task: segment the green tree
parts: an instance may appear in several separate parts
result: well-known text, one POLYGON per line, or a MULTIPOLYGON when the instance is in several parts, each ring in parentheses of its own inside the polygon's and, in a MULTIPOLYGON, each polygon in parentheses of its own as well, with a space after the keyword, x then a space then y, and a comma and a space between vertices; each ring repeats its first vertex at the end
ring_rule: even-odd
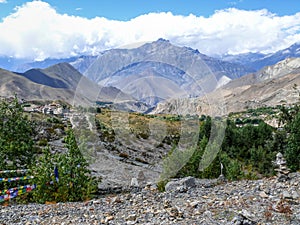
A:
POLYGON ((300 113, 298 113, 293 120, 290 125, 290 134, 288 138, 288 142, 286 150, 284 155, 285 155, 287 162, 288 167, 293 171, 299 170, 300 168, 300 113))
POLYGON ((205 135, 201 141, 200 140, 199 146, 197 146, 188 162, 185 164, 183 168, 179 171, 178 172, 177 176, 181 177, 190 176, 199 177, 200 173, 199 172, 199 162, 200 162, 204 151, 208 142, 208 140, 205 135))
POLYGON ((33 200, 42 203, 46 201, 64 202, 69 201, 82 201, 91 198, 97 189, 97 180, 91 176, 91 172, 88 168, 88 164, 78 148, 73 131, 71 129, 67 131, 67 135, 65 139, 66 146, 69 150, 65 153, 57 154, 51 154, 48 148, 38 161, 37 167, 33 168, 37 186, 37 190, 33 194, 33 200), (56 175, 55 168, 57 169, 58 175, 56 175))
POLYGON ((66 163, 69 167, 66 172, 70 174, 69 179, 70 177, 70 185, 69 192, 70 200, 73 201, 83 200, 90 197, 93 192, 96 191, 97 185, 96 180, 91 176, 91 172, 88 168, 89 165, 84 157, 77 144, 73 131, 70 128, 67 133, 67 137, 65 138, 66 146, 69 150, 66 155, 66 163))
POLYGON ((211 117, 209 116, 208 115, 205 119, 204 123, 200 126, 199 139, 200 140, 202 140, 203 137, 206 136, 204 137, 209 138, 211 133, 212 121, 211 117))
MULTIPOLYGON (((163 171, 160 176, 160 181, 165 181, 169 179, 169 178, 178 177, 178 174, 186 164, 187 164, 194 153, 196 149, 192 147, 184 150, 180 149, 176 146, 174 146, 170 151, 168 155, 163 161, 163 171)), ((185 173, 184 176, 188 176, 185 173)))
POLYGON ((34 161, 35 151, 33 138, 34 134, 34 128, 33 124, 24 113, 22 105, 21 105, 18 100, 16 96, 12 101, 2 100, 0 103, 0 168, 7 169, 26 168, 34 161))

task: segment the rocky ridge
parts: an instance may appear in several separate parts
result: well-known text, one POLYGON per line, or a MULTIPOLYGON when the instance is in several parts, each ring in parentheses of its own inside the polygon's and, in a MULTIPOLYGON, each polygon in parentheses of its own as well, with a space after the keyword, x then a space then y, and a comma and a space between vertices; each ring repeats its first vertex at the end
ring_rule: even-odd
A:
POLYGON ((113 86, 130 95, 137 99, 153 106, 162 100, 180 96, 190 97, 201 96, 205 92, 214 90, 216 86, 228 80, 234 79, 250 72, 255 72, 253 70, 235 63, 225 62, 202 54, 197 50, 186 47, 178 47, 163 39, 160 39, 154 42, 145 44, 137 48, 131 49, 114 49, 106 51, 96 59, 84 73, 85 76, 103 86, 113 86), (214 77, 213 81, 209 76, 210 75, 214 77), (201 82, 203 87, 197 85, 201 82))
POLYGON ((253 108, 269 106, 275 106, 285 104, 296 104, 299 100, 299 94, 295 87, 299 89, 300 81, 300 62, 299 58, 292 58, 290 59, 286 59, 273 66, 269 66, 254 74, 250 74, 231 81, 224 86, 210 93, 208 93, 203 97, 187 99, 174 99, 158 104, 152 113, 156 114, 159 113, 186 114, 208 114, 214 116, 226 115, 232 112, 236 112, 245 110, 249 108, 253 108))
POLYGON ((273 53, 267 54, 263 54, 258 52, 254 53, 248 53, 233 55, 225 55, 220 57, 222 60, 230 62, 239 63, 243 65, 245 65, 256 70, 259 70, 266 66, 273 65, 287 58, 289 58, 300 57, 300 42, 296 43, 295 43, 287 48, 278 51, 273 53))
POLYGON ((288 58, 284 60, 283 60, 272 66, 267 66, 262 70, 257 73, 257 80, 261 81, 264 80, 281 77, 291 73, 299 73, 300 71, 300 58, 288 58))
POLYGON ((46 205, 37 204, 0 206, 0 224, 7 224, 109 224, 206 224, 210 225, 221 224, 235 225, 240 224, 248 224, 252 225, 257 224, 291 224, 295 225, 300 223, 300 172, 289 174, 289 179, 284 182, 279 182, 276 177, 266 178, 259 180, 246 180, 230 182, 220 182, 217 180, 203 180, 191 178, 185 178, 185 181, 171 181, 173 184, 170 189, 162 193, 157 191, 153 185, 147 185, 143 188, 133 188, 126 193, 101 196, 95 199, 82 203, 62 203, 46 205))

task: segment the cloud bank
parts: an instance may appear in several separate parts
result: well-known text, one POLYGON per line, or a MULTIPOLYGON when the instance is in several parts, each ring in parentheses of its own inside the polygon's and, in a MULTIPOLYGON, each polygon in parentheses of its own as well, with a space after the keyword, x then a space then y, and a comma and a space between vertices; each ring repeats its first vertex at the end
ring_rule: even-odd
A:
POLYGON ((273 52, 300 41, 300 13, 288 16, 278 16, 265 10, 250 11, 240 10, 233 8, 217 11, 211 17, 206 17, 191 15, 187 16, 175 15, 169 12, 151 13, 139 16, 128 21, 109 20, 102 17, 97 17, 90 19, 64 14, 59 14, 54 7, 43 1, 33 1, 16 8, 14 12, 0 22, 0 55, 41 60, 47 58, 59 58, 87 54, 96 54, 104 50, 141 42, 152 41, 162 38, 170 40, 173 44, 192 47, 205 54, 211 55, 218 54, 233 54, 249 52, 273 52))

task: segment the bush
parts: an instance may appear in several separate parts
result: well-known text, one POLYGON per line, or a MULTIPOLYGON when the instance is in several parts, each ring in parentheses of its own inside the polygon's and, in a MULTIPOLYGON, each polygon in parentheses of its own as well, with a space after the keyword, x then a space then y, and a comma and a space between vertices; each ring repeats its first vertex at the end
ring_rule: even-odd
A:
POLYGON ((164 192, 165 190, 165 188, 166 184, 170 181, 168 180, 162 180, 157 183, 157 187, 160 192, 164 192))
POLYGON ((41 146, 47 146, 48 142, 49 141, 45 138, 42 138, 44 139, 40 139, 38 142, 38 145, 41 146))

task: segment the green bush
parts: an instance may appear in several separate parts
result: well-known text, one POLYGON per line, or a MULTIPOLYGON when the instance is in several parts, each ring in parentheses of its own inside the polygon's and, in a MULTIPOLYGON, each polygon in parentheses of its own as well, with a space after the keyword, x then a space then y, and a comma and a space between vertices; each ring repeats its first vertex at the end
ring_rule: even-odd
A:
POLYGON ((165 188, 166 184, 170 181, 168 180, 162 180, 157 183, 157 187, 160 192, 164 192, 165 190, 165 188))
POLYGON ((53 117, 48 117, 47 120, 47 122, 51 123, 62 124, 62 123, 61 119, 60 119, 56 117, 52 116, 53 117))
POLYGON ((42 138, 44 139, 40 139, 38 142, 38 145, 41 146, 47 146, 48 142, 49 141, 45 138, 42 138))

